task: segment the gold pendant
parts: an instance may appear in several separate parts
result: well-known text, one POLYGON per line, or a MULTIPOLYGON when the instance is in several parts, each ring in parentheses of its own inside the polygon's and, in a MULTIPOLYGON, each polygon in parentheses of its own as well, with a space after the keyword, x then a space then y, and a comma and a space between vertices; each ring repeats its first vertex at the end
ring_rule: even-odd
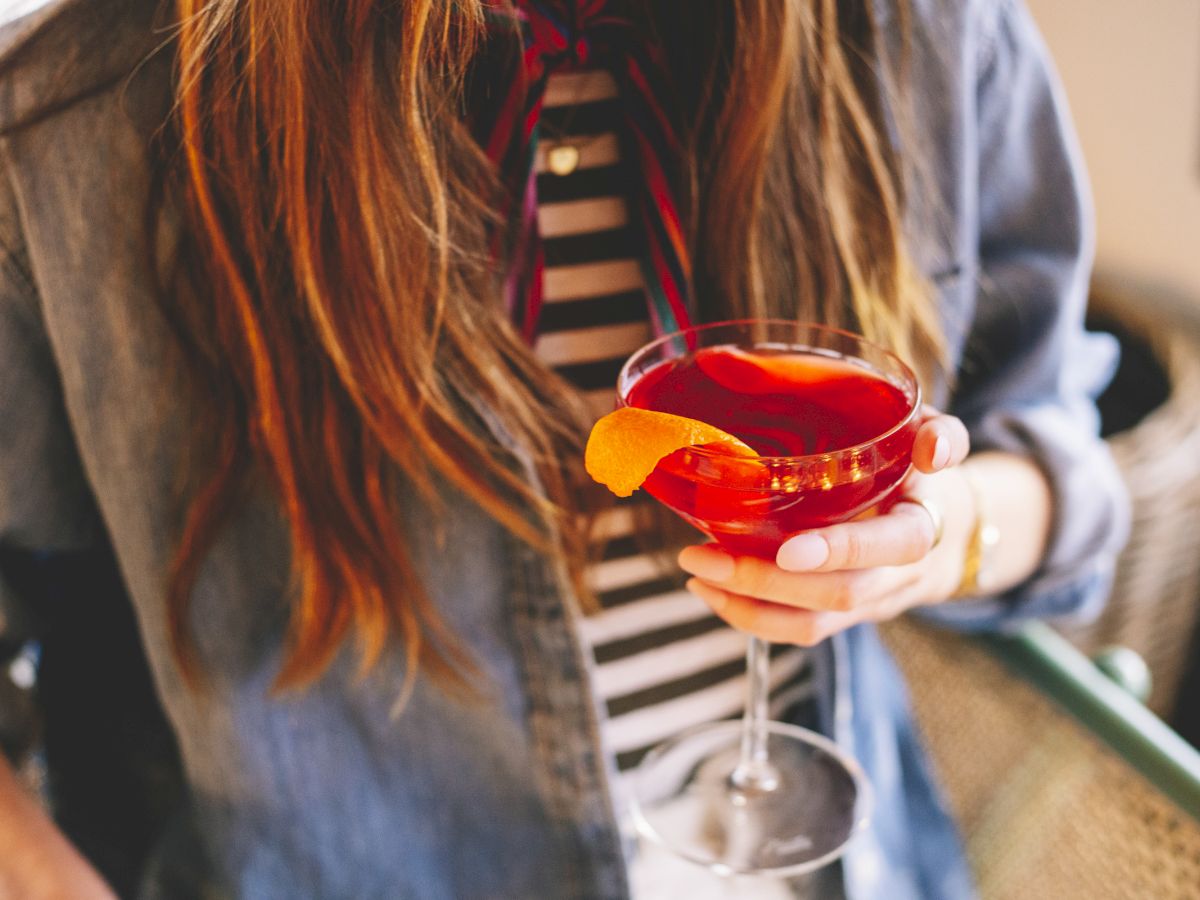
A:
POLYGON ((560 144, 549 149, 547 155, 547 164, 550 171, 554 174, 560 176, 566 176, 575 171, 580 161, 580 152, 578 148, 569 144, 560 144))

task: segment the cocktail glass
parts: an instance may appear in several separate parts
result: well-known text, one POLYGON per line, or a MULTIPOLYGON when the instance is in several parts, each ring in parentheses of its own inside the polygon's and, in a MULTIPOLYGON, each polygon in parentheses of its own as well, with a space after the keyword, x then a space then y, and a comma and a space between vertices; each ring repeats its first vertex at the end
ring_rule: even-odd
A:
MULTIPOLYGON (((716 446, 684 448, 663 459, 643 485, 650 494, 729 551, 772 560, 781 542, 799 531, 846 521, 890 501, 909 470, 921 393, 912 371, 894 355, 856 335, 816 325, 777 320, 748 320, 696 327, 659 338, 636 352, 625 364, 618 379, 618 404, 654 409, 705 421, 741 438, 763 455, 757 458, 736 457, 716 446)), ((802 727, 769 721, 769 647, 765 641, 749 635, 747 654, 747 700, 742 722, 716 722, 690 729, 653 749, 631 775, 633 812, 640 833, 683 857, 724 874, 801 875, 837 859, 871 817, 871 788, 860 766, 828 739, 802 727)))

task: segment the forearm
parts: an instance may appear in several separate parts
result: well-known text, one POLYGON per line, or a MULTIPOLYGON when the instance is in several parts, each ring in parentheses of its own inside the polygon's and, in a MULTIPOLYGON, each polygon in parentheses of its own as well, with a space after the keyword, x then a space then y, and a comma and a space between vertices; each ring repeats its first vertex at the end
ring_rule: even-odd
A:
POLYGON ((5 758, 0 754, 0 900, 68 900, 114 900, 115 895, 91 866, 54 825, 43 809, 21 784, 5 758))

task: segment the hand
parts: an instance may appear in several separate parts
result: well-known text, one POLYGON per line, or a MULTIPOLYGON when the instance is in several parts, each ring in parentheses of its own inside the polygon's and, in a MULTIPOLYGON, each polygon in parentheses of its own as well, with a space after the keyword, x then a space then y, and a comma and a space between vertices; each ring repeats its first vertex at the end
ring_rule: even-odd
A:
POLYGON ((116 900, 116 895, 96 871, 67 840, 40 805, 17 778, 4 756, 0 753, 0 898, 20 898, 24 900, 116 900))
POLYGON ((902 497, 923 497, 942 512, 943 523, 939 542, 932 515, 919 503, 899 501, 884 514, 801 533, 780 546, 775 562, 731 554, 713 545, 688 546, 679 555, 679 565, 694 576, 687 586, 731 626, 773 642, 810 645, 859 622, 888 620, 915 606, 945 601, 956 591, 974 518, 973 499, 961 472, 954 468, 965 459, 970 447, 966 429, 958 419, 926 409, 913 448, 914 469, 902 488, 902 497))

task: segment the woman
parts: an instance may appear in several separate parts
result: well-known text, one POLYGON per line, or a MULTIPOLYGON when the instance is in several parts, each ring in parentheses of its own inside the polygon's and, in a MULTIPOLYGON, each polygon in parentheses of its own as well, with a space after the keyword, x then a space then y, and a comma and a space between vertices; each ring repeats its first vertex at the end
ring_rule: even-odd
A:
MULTIPOLYGON (((922 369, 929 397, 959 418, 929 413, 918 440, 909 498, 886 515, 792 538, 772 566, 696 545, 679 556, 693 591, 724 621, 790 647, 778 657, 781 714, 824 728, 864 763, 879 795, 873 828, 814 891, 858 897, 960 897, 971 893, 959 846, 915 744, 895 674, 869 623, 914 607, 961 628, 995 627, 1022 617, 1085 614, 1103 599, 1124 516, 1118 478, 1097 437, 1092 397, 1111 369, 1111 346, 1081 330, 1091 232, 1077 154, 1041 44, 1019 2, 473 3, 88 2, 79 0, 16 27, 6 61, 3 291, 0 295, 0 540, 9 559, 57 559, 110 539, 185 772, 185 799, 146 870, 145 896, 617 897, 654 873, 621 831, 620 772, 634 762, 663 706, 627 702, 664 684, 633 659, 634 690, 607 694, 614 643, 595 623, 620 600, 649 611, 679 600, 636 552, 625 513, 604 513, 593 535, 609 558, 590 568, 578 469, 588 396, 637 342, 684 319, 773 314, 845 324, 893 345, 922 369)), ((4 769, 0 810, 4 876, 19 886, 103 897, 104 886, 48 824, 17 828, 30 812, 4 769)), ((6 573, 2 601, 12 636, 37 602, 6 573)), ((695 604, 676 621, 724 639, 738 636, 695 604)), ((634 636, 674 653, 684 641, 634 617, 634 636)), ((732 683, 710 668, 706 686, 732 683)))

